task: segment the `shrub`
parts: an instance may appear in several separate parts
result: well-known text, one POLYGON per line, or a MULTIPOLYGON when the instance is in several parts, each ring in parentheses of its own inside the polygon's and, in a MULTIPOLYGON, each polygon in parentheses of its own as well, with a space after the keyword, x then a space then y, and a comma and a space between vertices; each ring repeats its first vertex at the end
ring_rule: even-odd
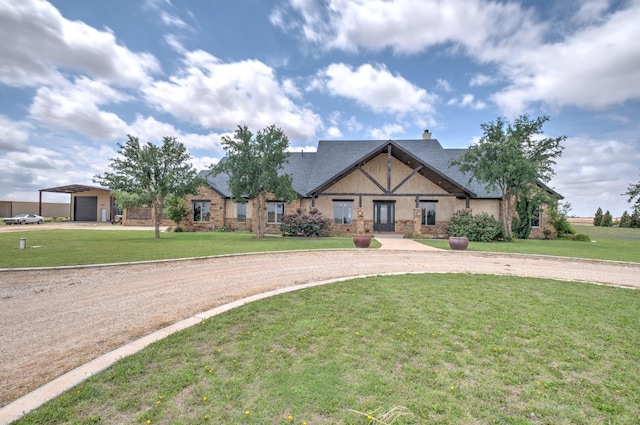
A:
POLYGON ((317 236, 328 236, 329 220, 326 218, 315 208, 310 209, 308 214, 304 214, 304 210, 302 208, 298 208, 294 214, 290 214, 285 216, 282 221, 281 228, 283 235, 300 236, 304 237, 317 236))
POLYGON ((468 210, 460 210, 451 217, 447 232, 449 236, 455 236, 466 237, 471 241, 487 242, 499 239, 503 236, 501 224, 491 215, 484 213, 474 216, 468 210))
POLYGON ((562 212, 557 208, 550 208, 549 213, 549 223, 555 228, 556 232, 558 238, 565 238, 569 235, 574 235, 575 231, 568 221, 567 216, 567 211, 568 207, 564 207, 562 212))
POLYGON ((166 202, 167 206, 164 212, 167 217, 173 221, 176 225, 176 229, 180 227, 181 221, 186 217, 190 215, 190 211, 186 204, 185 199, 174 195, 171 195, 166 198, 166 202))
POLYGON ((573 240, 583 242, 587 242, 591 241, 590 237, 588 235, 582 234, 576 234, 573 238, 573 240))

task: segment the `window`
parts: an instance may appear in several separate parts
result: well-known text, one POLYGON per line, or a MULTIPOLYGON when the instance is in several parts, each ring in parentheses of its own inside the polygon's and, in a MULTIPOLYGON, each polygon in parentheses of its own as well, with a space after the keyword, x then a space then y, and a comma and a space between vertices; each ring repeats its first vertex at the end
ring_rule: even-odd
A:
POLYGON ((536 206, 533 211, 532 217, 532 221, 531 223, 532 227, 537 228, 541 227, 540 226, 540 214, 541 210, 539 206, 536 206))
POLYGON ((236 203, 237 211, 237 222, 240 223, 245 223, 246 221, 246 210, 247 204, 245 203, 236 203))
POLYGON ((270 224, 277 224, 281 223, 284 215, 284 203, 280 202, 267 202, 267 222, 270 224))
POLYGON ((352 224, 352 209, 353 201, 338 200, 340 201, 333 201, 334 221, 335 224, 352 224))
POLYGON ((422 212, 421 225, 436 225, 436 209, 437 201, 421 201, 418 206, 421 208, 422 212))
POLYGON ((193 212, 194 210, 193 221, 196 222, 210 222, 210 201, 193 201, 193 212))

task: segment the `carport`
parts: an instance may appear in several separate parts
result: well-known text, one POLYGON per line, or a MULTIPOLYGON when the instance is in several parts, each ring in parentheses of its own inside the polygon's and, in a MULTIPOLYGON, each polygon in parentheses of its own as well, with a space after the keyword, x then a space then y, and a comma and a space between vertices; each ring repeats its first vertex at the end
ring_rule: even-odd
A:
POLYGON ((113 220, 114 200, 108 188, 75 184, 74 184, 39 190, 39 214, 42 215, 42 196, 43 192, 56 193, 66 193, 70 195, 70 207, 69 216, 72 221, 86 221, 95 222, 100 221, 105 222, 113 220))

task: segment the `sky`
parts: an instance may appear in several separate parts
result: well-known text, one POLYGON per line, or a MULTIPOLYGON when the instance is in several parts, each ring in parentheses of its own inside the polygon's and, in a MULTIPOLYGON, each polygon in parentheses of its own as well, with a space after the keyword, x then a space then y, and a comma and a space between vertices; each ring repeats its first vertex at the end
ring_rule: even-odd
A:
MULTIPOLYGON (((598 207, 617 216, 632 209, 623 193, 640 179, 640 0, 491 1, 479 0, 120 0, 98 1, 56 0, 0 0, 0 200, 37 201, 39 190, 69 184, 95 185, 92 178, 109 170, 109 163, 129 133, 144 142, 160 143, 163 136, 174 136, 188 148, 195 168, 202 171, 225 155, 220 140, 243 124, 255 132, 273 124, 286 132, 293 150, 314 151, 319 140, 418 139, 427 128, 444 148, 466 148, 483 136, 480 125, 502 117, 510 121, 522 114, 550 117, 543 128, 545 137, 567 136, 562 157, 558 159, 550 185, 571 204, 570 216, 592 216, 598 207)), ((44 202, 68 202, 68 195, 43 193, 44 202)))

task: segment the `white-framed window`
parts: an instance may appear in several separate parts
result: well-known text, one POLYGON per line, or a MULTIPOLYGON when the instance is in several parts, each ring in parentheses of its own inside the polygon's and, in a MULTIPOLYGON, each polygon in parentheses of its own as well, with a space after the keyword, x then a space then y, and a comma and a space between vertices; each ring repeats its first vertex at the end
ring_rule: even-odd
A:
POLYGON ((193 200, 193 222, 210 222, 210 201, 200 200, 193 200))
POLYGON ((334 224, 352 224, 353 201, 349 200, 333 200, 333 206, 334 224))
POLYGON ((267 222, 270 224, 280 224, 284 216, 284 202, 267 202, 267 222))
POLYGON ((540 206, 536 206, 533 211, 531 223, 532 228, 539 228, 541 224, 541 210, 540 206))
POLYGON ((240 223, 245 223, 247 217, 246 213, 247 205, 246 203, 236 203, 237 211, 237 222, 240 223))
POLYGON ((436 225, 436 211, 437 201, 419 201, 419 207, 421 208, 422 212, 421 225, 436 225))

